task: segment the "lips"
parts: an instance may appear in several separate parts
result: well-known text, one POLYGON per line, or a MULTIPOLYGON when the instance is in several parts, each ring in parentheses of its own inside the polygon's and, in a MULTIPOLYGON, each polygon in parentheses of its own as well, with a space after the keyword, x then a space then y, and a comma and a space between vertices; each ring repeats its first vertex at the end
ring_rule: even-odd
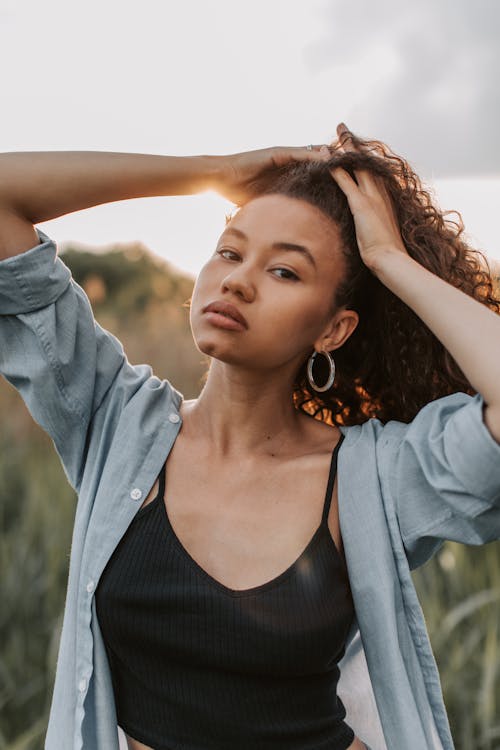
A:
POLYGON ((204 307, 202 312, 215 312, 233 319, 238 322, 246 328, 248 328, 248 324, 246 320, 236 307, 228 302, 220 300, 222 301, 215 301, 204 307))

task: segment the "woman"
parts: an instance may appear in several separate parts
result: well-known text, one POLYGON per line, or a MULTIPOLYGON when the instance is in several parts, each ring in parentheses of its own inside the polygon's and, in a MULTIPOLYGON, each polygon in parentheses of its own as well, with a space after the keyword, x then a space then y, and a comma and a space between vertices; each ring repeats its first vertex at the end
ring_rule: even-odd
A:
POLYGON ((118 748, 117 722, 132 750, 182 748, 374 748, 453 748, 437 672, 409 571, 432 556, 446 537, 476 544, 500 538, 500 318, 488 271, 460 239, 460 228, 442 218, 405 162, 377 142, 361 142, 342 125, 332 147, 276 148, 223 157, 162 157, 110 154, 5 154, 1 162, 0 371, 19 390, 35 420, 51 435, 70 483, 78 493, 65 615, 46 748, 118 748), (141 196, 193 193, 211 186, 239 206, 197 278, 189 312, 195 344, 212 359, 200 397, 189 401, 146 365, 130 365, 119 342, 95 322, 88 300, 57 255, 54 244, 32 225, 58 215, 108 201, 141 196))

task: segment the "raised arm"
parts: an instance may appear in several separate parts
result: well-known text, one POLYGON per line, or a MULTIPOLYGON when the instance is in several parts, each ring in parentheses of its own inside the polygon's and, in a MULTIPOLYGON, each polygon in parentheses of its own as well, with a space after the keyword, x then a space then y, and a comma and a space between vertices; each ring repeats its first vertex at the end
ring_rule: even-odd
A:
POLYGON ((31 152, 0 153, 0 260, 20 253, 36 245, 38 241, 33 225, 73 212, 105 203, 142 197, 185 195, 195 194, 208 189, 214 189, 236 203, 245 198, 247 186, 262 175, 293 160, 316 160, 329 157, 317 146, 310 150, 303 147, 275 147, 223 156, 212 155, 174 156, 127 153, 84 151, 31 152))
MULTIPOLYGON (((356 181, 341 167, 330 172, 346 196, 353 216, 360 256, 364 263, 381 282, 411 308, 435 335, 453 357, 472 386, 484 399, 483 418, 492 437, 500 446, 500 316, 447 281, 428 270, 410 256, 404 244, 393 206, 386 186, 369 171, 355 170, 356 181)), ((339 125, 339 132, 350 133, 343 125, 339 125)))
POLYGON ((21 152, 0 154, 0 259, 20 253, 36 245, 38 241, 33 225, 76 211, 105 203, 141 197, 195 194, 215 186, 222 162, 218 156, 188 156, 184 157, 86 151, 60 151, 56 152, 21 152))
MULTIPOLYGON (((400 535, 411 569, 421 565, 435 553, 443 540, 448 539, 468 544, 481 544, 500 539, 500 317, 485 305, 422 266, 410 256, 405 246, 390 195, 382 180, 368 170, 354 169, 355 180, 344 168, 333 168, 332 175, 346 196, 353 215, 359 252, 364 263, 376 277, 418 315, 453 357, 476 393, 474 397, 460 391, 428 401, 409 423, 391 419, 383 426, 374 421, 377 438, 377 463, 386 513, 392 533, 400 535)), ((339 132, 350 133, 340 125, 339 132)))

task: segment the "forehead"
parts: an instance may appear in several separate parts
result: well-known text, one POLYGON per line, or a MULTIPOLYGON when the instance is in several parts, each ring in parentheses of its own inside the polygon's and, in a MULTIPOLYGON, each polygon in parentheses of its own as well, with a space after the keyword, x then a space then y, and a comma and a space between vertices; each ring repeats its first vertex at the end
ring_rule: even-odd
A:
POLYGON ((335 255, 339 252, 340 236, 337 225, 318 208, 303 200, 281 195, 272 194, 258 197, 243 206, 232 218, 226 228, 235 227, 241 230, 251 239, 257 242, 292 242, 304 245, 316 254, 327 252, 331 259, 333 250, 335 255))

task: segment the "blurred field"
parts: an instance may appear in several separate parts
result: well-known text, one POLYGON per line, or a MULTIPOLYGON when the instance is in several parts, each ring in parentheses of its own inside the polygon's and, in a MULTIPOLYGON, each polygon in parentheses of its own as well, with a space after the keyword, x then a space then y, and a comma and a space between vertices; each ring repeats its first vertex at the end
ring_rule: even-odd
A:
MULTIPOLYGON (((70 544, 76 497, 68 484, 50 439, 32 420, 16 390, 0 378, 0 521, 1 598, 0 619, 0 750, 41 750, 46 729, 68 570, 70 544)), ((436 557, 413 574, 424 612, 442 679, 444 693, 457 750, 498 750, 500 746, 500 543, 474 548, 447 542, 436 557)), ((62 256, 78 282, 86 289, 99 322, 121 340, 132 364, 148 362, 159 377, 167 377, 188 399, 198 395, 207 362, 192 343, 185 303, 191 294, 192 280, 175 273, 164 263, 137 246, 97 255, 68 249, 62 256)))

